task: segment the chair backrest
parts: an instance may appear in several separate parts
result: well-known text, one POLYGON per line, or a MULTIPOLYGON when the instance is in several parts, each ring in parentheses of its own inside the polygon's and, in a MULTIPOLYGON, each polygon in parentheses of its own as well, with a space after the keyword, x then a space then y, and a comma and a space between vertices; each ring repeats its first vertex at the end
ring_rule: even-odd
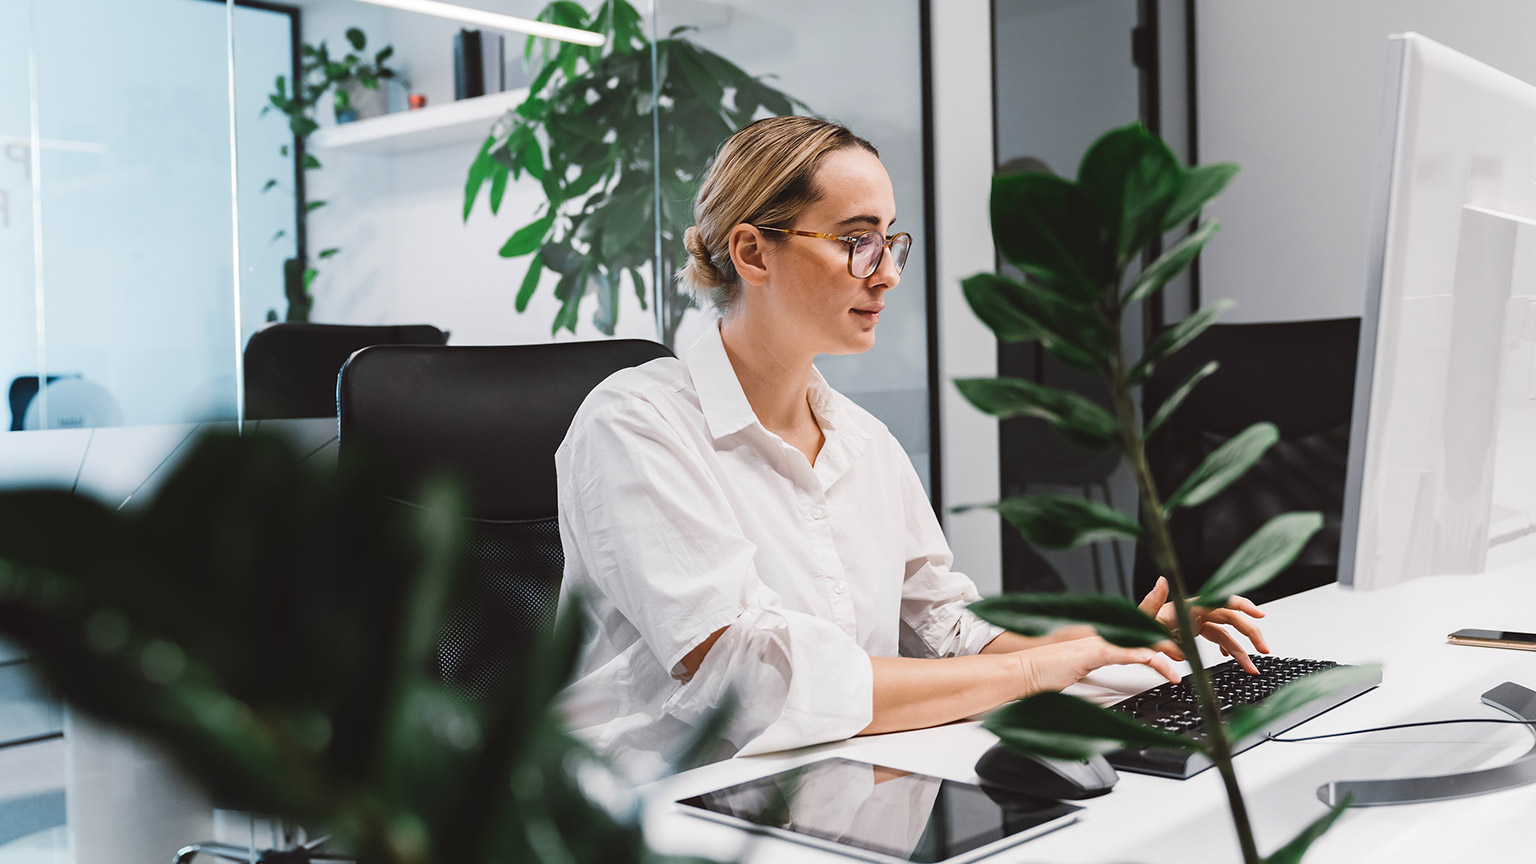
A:
MULTIPOLYGON (((1187 585, 1196 591, 1252 532, 1279 513, 1301 510, 1322 511, 1325 525, 1303 550, 1295 563, 1251 597, 1260 603, 1336 580, 1359 325, 1359 318, 1213 326, 1155 369, 1144 391, 1144 412, 1147 417, 1192 373, 1213 359, 1222 364, 1219 371, 1199 384, 1169 422, 1147 444, 1147 455, 1157 487, 1166 496, 1216 447, 1254 423, 1269 420, 1279 428, 1281 439, 1247 475, 1206 505, 1179 511, 1169 526, 1187 585)), ((1139 594, 1149 590, 1157 575, 1144 550, 1138 550, 1135 582, 1139 594)))
POLYGON ((445 345, 449 334, 431 325, 343 325, 279 322, 253 333, 244 350, 245 418, 250 420, 336 416, 337 376, 343 364, 356 351, 367 346, 412 344, 445 345))
POLYGON ((438 647, 433 672, 473 696, 482 696, 523 672, 515 658, 552 624, 564 563, 558 528, 554 454, 587 394, 613 372, 672 354, 662 345, 637 339, 515 346, 375 346, 358 351, 343 367, 338 388, 341 460, 371 458, 387 494, 413 507, 424 481, 437 474, 451 474, 463 484, 470 504, 466 529, 468 592, 450 612, 449 630, 438 647))

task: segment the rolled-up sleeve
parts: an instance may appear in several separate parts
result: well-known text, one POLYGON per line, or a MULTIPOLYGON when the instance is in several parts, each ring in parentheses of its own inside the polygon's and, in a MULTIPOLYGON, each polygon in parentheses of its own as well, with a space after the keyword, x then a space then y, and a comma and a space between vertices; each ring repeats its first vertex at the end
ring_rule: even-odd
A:
POLYGON ((629 622, 661 668, 680 676, 682 659, 715 632, 726 628, 689 682, 673 681, 662 712, 696 726, 734 691, 739 705, 726 735, 741 752, 762 752, 846 738, 861 731, 872 720, 872 673, 867 653, 837 625, 813 615, 782 608, 778 596, 757 577, 754 560, 758 548, 746 537, 704 449, 672 427, 651 403, 633 399, 600 406, 574 428, 557 455, 557 469, 573 483, 561 487, 562 534, 576 549, 581 591, 596 592, 629 622))
POLYGON ((1004 631, 977 618, 965 607, 981 598, 974 584, 967 576, 952 570, 953 554, 944 536, 921 483, 908 461, 900 460, 903 466, 902 491, 906 525, 906 564, 901 603, 901 651, 906 656, 938 658, 976 654, 1004 631))

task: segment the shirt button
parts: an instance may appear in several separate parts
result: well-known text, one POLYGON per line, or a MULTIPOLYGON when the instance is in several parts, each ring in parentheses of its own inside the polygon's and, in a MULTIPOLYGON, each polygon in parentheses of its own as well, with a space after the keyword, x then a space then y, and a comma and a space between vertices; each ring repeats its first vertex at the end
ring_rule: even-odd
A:
POLYGON ((810 509, 809 514, 813 519, 822 519, 826 515, 824 509, 818 505, 810 509))
POLYGON ((841 595, 846 594, 847 590, 846 582, 838 582, 834 584, 833 590, 836 594, 841 595))

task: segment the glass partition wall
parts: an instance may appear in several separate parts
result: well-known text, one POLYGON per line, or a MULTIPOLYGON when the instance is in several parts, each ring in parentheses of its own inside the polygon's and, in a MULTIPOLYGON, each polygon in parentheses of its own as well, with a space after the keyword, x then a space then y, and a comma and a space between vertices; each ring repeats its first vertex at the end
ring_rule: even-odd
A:
MULTIPOLYGON (((351 0, 0 0, 0 379, 8 398, 0 413, 0 488, 60 486, 118 507, 145 501, 198 428, 254 426, 244 412, 245 347, 261 328, 292 323, 438 326, 453 344, 500 344, 617 337, 660 339, 682 354, 709 321, 672 289, 696 182, 714 149, 732 129, 762 115, 810 112, 844 122, 879 148, 895 184, 900 226, 917 241, 872 353, 820 361, 828 380, 881 418, 898 436, 928 483, 931 424, 928 232, 920 3, 867 0, 830 7, 802 0, 773 8, 740 0, 605 0, 583 3, 608 42, 583 62, 538 80, 559 45, 543 41, 526 56, 524 36, 351 0), (519 133, 511 113, 523 105, 535 128, 519 133), (701 51, 731 67, 689 65, 701 51), (553 108, 529 104, 530 84, 553 108), (490 139, 495 166, 477 157, 490 139), (748 94, 729 81, 748 75, 748 94)), ((0 864, 21 860, 167 860, 179 845, 213 837, 265 846, 270 834, 194 793, 151 751, 65 711, 32 684, 23 655, 0 644, 0 864)), ((528 18, 540 14, 540 0, 466 0, 464 6, 528 18)), ((274 424, 326 450, 335 418, 274 424)))

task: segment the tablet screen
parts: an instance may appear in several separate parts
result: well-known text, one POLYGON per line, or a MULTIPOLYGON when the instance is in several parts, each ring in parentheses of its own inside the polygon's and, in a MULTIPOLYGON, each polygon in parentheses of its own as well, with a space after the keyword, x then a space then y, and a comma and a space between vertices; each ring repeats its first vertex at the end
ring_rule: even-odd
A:
POLYGON ((679 801, 683 806, 838 845, 853 853, 871 853, 917 864, 936 864, 1008 838, 1021 840, 1069 823, 1080 807, 1049 800, 991 793, 974 785, 838 758, 833 758, 679 801))

